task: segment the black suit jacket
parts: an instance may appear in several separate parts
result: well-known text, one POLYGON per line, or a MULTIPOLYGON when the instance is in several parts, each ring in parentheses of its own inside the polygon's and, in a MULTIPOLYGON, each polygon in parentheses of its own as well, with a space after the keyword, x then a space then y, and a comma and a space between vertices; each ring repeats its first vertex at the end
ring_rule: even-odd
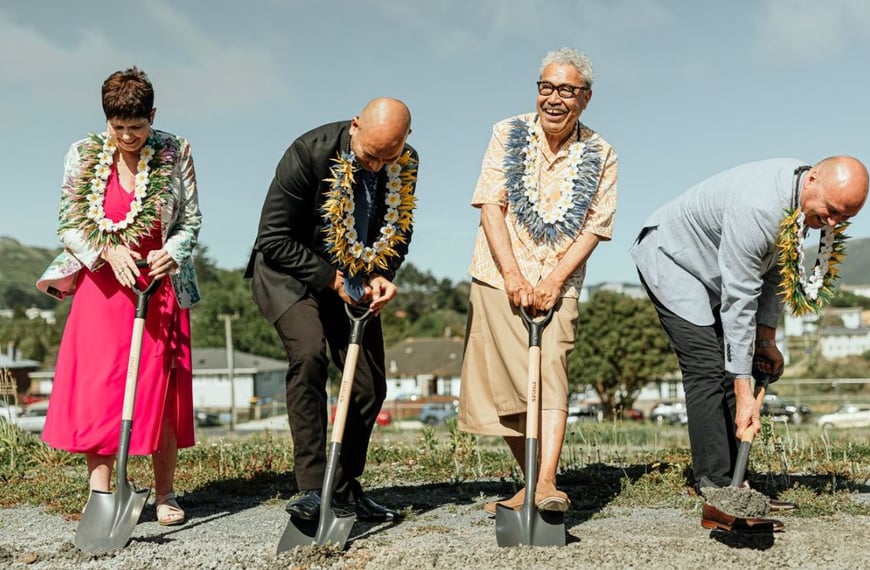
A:
MULTIPOLYGON (((252 291, 254 299, 263 315, 272 322, 277 321, 282 314, 308 292, 320 292, 332 283, 337 268, 332 264, 325 239, 321 208, 329 188, 330 168, 340 152, 350 151, 350 120, 320 126, 302 135, 291 144, 278 164, 261 212, 257 238, 245 272, 245 278, 252 278, 252 291)), ((375 220, 382 220, 386 212, 386 174, 383 169, 378 173, 375 220)), ((396 247, 398 255, 389 259, 389 269, 379 272, 391 281, 406 256, 411 235, 409 231, 407 242, 396 247)), ((381 223, 370 224, 366 243, 371 243, 379 231, 381 223)), ((416 161, 419 157, 413 147, 406 146, 416 161)))

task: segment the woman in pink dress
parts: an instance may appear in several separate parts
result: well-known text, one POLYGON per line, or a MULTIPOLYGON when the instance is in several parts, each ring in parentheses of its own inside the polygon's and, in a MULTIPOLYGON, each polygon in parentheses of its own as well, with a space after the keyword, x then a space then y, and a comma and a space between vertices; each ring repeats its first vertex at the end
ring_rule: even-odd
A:
POLYGON ((74 143, 67 154, 61 199, 59 236, 66 248, 36 283, 40 289, 60 299, 75 293, 59 351, 47 418, 42 437, 52 447, 86 455, 91 490, 108 492, 119 441, 121 411, 135 309, 134 284, 161 279, 146 314, 129 454, 152 456, 158 523, 168 525, 184 523, 185 514, 176 501, 173 484, 178 449, 194 445, 189 307, 200 299, 192 257, 201 223, 191 149, 186 139, 151 128, 155 116, 153 87, 146 75, 135 67, 109 75, 102 87, 102 103, 107 122, 107 132, 74 143), (137 269, 136 260, 146 260, 147 268, 137 269))

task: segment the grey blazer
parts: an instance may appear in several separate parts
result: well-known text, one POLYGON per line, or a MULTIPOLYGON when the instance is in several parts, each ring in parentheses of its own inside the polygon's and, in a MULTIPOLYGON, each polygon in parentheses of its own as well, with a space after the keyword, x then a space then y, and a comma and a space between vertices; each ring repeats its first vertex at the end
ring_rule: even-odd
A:
POLYGON ((655 211, 646 221, 631 249, 631 254, 642 277, 653 294, 672 312, 691 323, 701 326, 713 325, 716 307, 720 312, 725 342, 725 371, 738 375, 750 375, 757 324, 776 328, 783 309, 778 290, 780 276, 776 243, 778 226, 786 210, 796 206, 802 181, 797 180, 796 168, 806 163, 797 159, 785 158, 748 163, 727 170, 697 184, 680 196, 655 211))

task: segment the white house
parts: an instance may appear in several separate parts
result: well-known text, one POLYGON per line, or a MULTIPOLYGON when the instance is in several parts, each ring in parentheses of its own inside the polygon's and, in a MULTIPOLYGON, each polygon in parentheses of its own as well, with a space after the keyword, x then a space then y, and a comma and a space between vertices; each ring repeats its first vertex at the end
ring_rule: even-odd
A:
POLYGON ((858 356, 870 351, 870 328, 831 327, 823 329, 819 339, 819 347, 821 356, 828 360, 852 356, 858 356))
POLYGON ((464 344, 463 339, 455 337, 437 337, 433 338, 408 338, 387 349, 385 355, 387 370, 387 400, 393 400, 406 395, 427 396, 439 395, 452 396, 459 396, 461 364, 464 344))
POLYGON ((792 346, 802 346, 809 352, 818 349, 821 356, 827 360, 862 354, 870 350, 870 328, 864 324, 864 310, 860 307, 841 308, 830 307, 823 310, 821 315, 810 314, 799 317, 787 313, 785 317, 785 333, 789 338, 792 346), (832 326, 821 326, 821 322, 834 320, 839 324, 832 326))
MULTIPOLYGON (((237 410, 247 409, 254 401, 261 402, 267 401, 284 402, 284 379, 287 368, 286 362, 238 351, 233 352, 233 370, 229 370, 227 364, 227 351, 222 348, 192 348, 193 381, 193 403, 196 408, 219 410, 229 410, 233 401, 237 410), (230 372, 233 377, 232 388, 229 381, 230 372)), ((49 395, 54 375, 53 371, 30 372, 31 391, 49 395)))
POLYGON ((284 382, 287 366, 287 362, 238 351, 233 352, 233 371, 228 370, 227 353, 224 348, 193 348, 192 353, 194 406, 198 408, 219 409, 229 409, 231 400, 235 402, 236 409, 245 409, 254 401, 270 401, 285 402, 284 382), (230 372, 233 377, 232 388, 229 381, 230 372), (234 391, 234 398, 230 397, 234 391))
MULTIPOLYGON (((28 319, 33 320, 39 318, 45 321, 49 324, 54 324, 56 321, 54 310, 40 309, 36 307, 31 307, 24 310, 24 314, 28 319)), ((14 309, 0 309, 0 318, 13 318, 15 314, 14 309)))

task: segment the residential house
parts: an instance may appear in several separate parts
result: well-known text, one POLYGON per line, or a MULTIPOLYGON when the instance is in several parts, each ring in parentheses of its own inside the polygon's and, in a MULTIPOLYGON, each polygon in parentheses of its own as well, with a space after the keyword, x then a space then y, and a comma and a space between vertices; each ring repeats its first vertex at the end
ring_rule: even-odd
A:
MULTIPOLYGON (((196 408, 220 411, 229 410, 233 401, 237 412, 267 403, 283 404, 285 400, 284 389, 284 379, 287 368, 287 362, 238 351, 233 351, 233 369, 229 369, 226 349, 221 348, 192 348, 193 379, 193 403, 196 408), (233 378, 232 387, 229 381, 230 373, 233 378)), ((54 370, 29 373, 35 389, 44 394, 50 394, 54 370)))
POLYGON ((410 395, 426 397, 438 395, 458 397, 460 388, 460 377, 464 340, 457 337, 435 337, 431 338, 408 338, 387 349, 385 357, 387 369, 387 401, 410 395))

